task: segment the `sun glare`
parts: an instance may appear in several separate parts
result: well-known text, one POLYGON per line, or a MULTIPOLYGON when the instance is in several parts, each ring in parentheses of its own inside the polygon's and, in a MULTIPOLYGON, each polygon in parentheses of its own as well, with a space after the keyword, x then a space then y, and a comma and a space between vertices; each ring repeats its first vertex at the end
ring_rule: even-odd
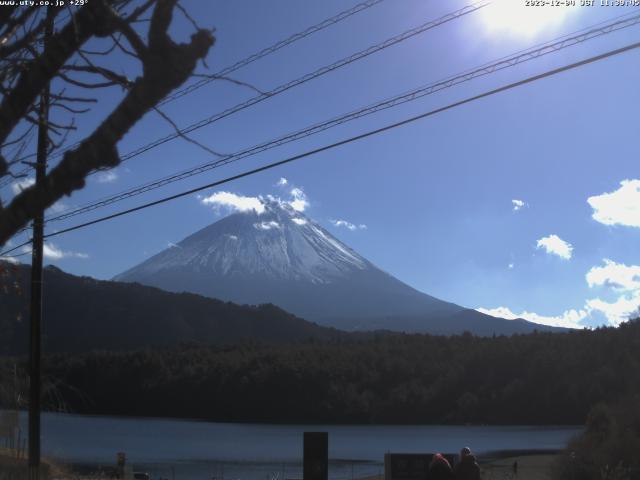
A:
POLYGON ((511 0, 495 0, 481 10, 482 21, 490 31, 507 33, 522 36, 531 37, 544 30, 555 27, 563 23, 569 14, 576 9, 569 7, 534 6, 526 6, 525 1, 511 0))

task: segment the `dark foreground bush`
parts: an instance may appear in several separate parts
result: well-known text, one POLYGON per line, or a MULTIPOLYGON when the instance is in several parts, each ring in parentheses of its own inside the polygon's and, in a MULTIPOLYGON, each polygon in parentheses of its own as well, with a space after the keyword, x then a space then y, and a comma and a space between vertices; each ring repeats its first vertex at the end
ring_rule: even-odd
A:
POLYGON ((599 404, 592 409, 588 417, 585 432, 572 440, 555 465, 554 480, 633 480, 640 479, 640 396, 631 396, 611 405, 599 404))

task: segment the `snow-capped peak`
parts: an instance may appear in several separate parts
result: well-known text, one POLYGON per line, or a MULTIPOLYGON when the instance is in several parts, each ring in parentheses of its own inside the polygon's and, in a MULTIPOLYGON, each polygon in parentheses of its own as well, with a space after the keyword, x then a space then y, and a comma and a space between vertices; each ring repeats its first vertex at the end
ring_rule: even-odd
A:
POLYGON ((363 270, 371 264, 288 203, 273 197, 262 197, 261 201, 264 208, 259 212, 253 209, 232 214, 190 236, 178 243, 179 248, 169 248, 121 275, 121 279, 150 275, 177 268, 194 270, 200 272, 210 271, 223 276, 252 276, 256 275, 289 280, 306 280, 315 283, 327 283, 354 270, 363 270))

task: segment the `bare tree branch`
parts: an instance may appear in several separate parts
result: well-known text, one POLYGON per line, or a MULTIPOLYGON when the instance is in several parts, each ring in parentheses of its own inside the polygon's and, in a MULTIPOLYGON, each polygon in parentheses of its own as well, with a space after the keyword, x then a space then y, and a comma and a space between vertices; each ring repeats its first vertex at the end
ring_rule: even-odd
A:
POLYGON ((111 37, 113 41, 115 46, 118 48, 125 54, 139 60, 140 58, 141 57, 127 48, 122 44, 122 41, 120 36, 112 35, 111 37))
POLYGON ((142 59, 147 55, 147 47, 144 42, 134 29, 133 29, 129 23, 123 22, 121 23, 120 30, 131 46, 135 51, 135 53, 125 48, 118 39, 112 36, 121 50, 125 53, 135 58, 142 59))
MULTIPOLYGON (((121 163, 116 145, 132 127, 163 98, 186 81, 193 73, 199 60, 205 57, 214 42, 213 34, 207 30, 198 30, 192 35, 190 43, 176 44, 167 33, 177 0, 157 0, 153 12, 148 34, 148 42, 140 59, 142 63, 142 75, 133 82, 122 100, 98 127, 76 147, 67 151, 58 165, 48 173, 41 185, 28 188, 15 197, 10 204, 0 211, 0 244, 4 243, 17 231, 24 226, 43 208, 47 208, 59 199, 84 186, 86 176, 94 170, 113 167, 121 163)), ((79 38, 67 38, 72 46, 58 45, 60 52, 69 53, 76 52, 81 44, 92 35, 112 35, 111 25, 115 24, 115 29, 126 35, 127 26, 119 16, 115 21, 110 15, 118 15, 108 8, 107 19, 103 18, 96 32, 89 32, 93 18, 85 17, 76 21, 79 38)), ((52 72, 41 65, 39 75, 34 78, 37 83, 46 73, 50 78, 58 72, 68 57, 61 63, 59 56, 46 51, 44 56, 55 62, 56 68, 52 72)), ((0 108, 0 139, 15 115, 15 109, 7 116, 4 100, 0 108)), ((22 107, 22 118, 28 107, 22 107)))
POLYGON ((123 20, 127 23, 131 23, 138 20, 140 16, 144 14, 157 0, 147 0, 145 3, 136 9, 129 15, 123 20))
POLYGON ((250 89, 262 95, 269 93, 262 90, 251 84, 231 77, 212 74, 213 75, 205 74, 194 74, 193 77, 205 78, 224 81, 232 83, 236 85, 245 87, 250 89))
POLYGON ((89 65, 69 65, 64 67, 64 70, 69 70, 73 71, 90 73, 100 75, 104 78, 120 85, 125 86, 131 84, 130 80, 126 77, 106 68, 94 65, 90 59, 85 58, 82 53, 82 57, 89 65))
POLYGON ((81 114, 89 112, 91 109, 87 108, 83 109, 75 109, 63 103, 54 102, 50 104, 50 108, 60 108, 70 113, 75 114, 81 114))
POLYGON ((90 83, 70 78, 69 76, 59 71, 58 75, 62 80, 70 84, 81 88, 88 89, 97 89, 121 85, 117 82, 111 81, 90 83))
POLYGON ((195 145, 210 154, 217 157, 223 157, 227 155, 220 153, 193 139, 184 133, 174 121, 166 114, 157 107, 154 107, 154 111, 155 111, 165 120, 171 125, 178 136, 186 141, 195 145))
POLYGON ((67 102, 88 103, 96 103, 99 101, 95 98, 81 97, 70 97, 63 94, 51 94, 51 99, 58 100, 67 102))
POLYGON ((178 2, 176 6, 187 20, 189 21, 196 30, 200 30, 202 29, 195 20, 183 6, 178 2))
MULTIPOLYGON (((22 38, 18 39, 11 44, 7 44, 8 37, 4 37, 0 42, 0 58, 5 58, 33 43, 39 35, 43 32, 48 20, 45 16, 36 27, 27 29, 22 38)), ((53 16, 57 15, 57 10, 49 10, 53 16)), ((29 13, 29 9, 25 9, 25 13, 29 13)), ((35 15, 34 20, 37 18, 35 15)))
POLYGON ((0 106, 0 142, 4 142, 7 137, 16 125, 24 116, 42 89, 56 74, 68 59, 93 35, 100 36, 108 35, 114 31, 117 26, 113 16, 117 16, 105 0, 94 0, 81 9, 73 17, 74 21, 65 26, 62 31, 53 36, 46 51, 39 58, 35 59, 21 75, 16 85, 9 94, 4 97, 0 106))

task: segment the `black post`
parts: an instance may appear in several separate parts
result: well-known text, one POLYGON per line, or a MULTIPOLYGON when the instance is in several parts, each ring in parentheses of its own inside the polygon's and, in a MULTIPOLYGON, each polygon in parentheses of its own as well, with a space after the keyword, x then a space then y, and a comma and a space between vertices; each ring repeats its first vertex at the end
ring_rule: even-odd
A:
POLYGON ((327 480, 328 476, 328 432, 304 432, 303 437, 303 480, 327 480))
MULTIPOLYGON (((30 375, 29 398, 29 435, 28 474, 29 480, 39 480, 40 476, 41 451, 40 447, 41 435, 41 423, 40 419, 41 401, 41 329, 42 307, 42 288, 44 225, 44 208, 38 212, 33 221, 33 232, 31 280, 30 337, 30 356, 29 367, 30 375)), ((49 83, 40 95, 37 155, 35 168, 36 172, 36 186, 42 185, 46 175, 48 140, 49 92, 49 83)), ((48 19, 44 37, 44 49, 46 49, 53 30, 53 17, 48 10, 47 15, 48 19)))

